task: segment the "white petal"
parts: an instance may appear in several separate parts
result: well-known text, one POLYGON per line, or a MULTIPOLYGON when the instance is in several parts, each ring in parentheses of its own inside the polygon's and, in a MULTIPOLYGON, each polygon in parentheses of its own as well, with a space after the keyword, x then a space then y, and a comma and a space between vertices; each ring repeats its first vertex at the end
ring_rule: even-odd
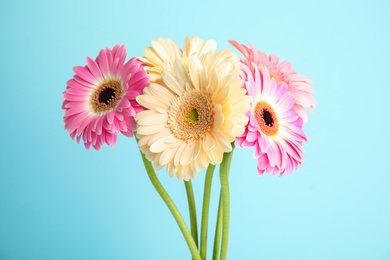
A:
POLYGON ((219 104, 215 105, 215 106, 213 110, 214 114, 214 127, 218 127, 222 125, 224 121, 224 114, 222 112, 222 106, 219 104))
POLYGON ((146 108, 151 109, 158 108, 156 107, 161 107, 165 109, 169 109, 170 103, 169 105, 168 101, 160 99, 159 98, 152 95, 148 95, 141 95, 136 98, 137 102, 146 108))
POLYGON ((177 166, 179 165, 181 157, 183 152, 186 148, 187 147, 187 143, 183 141, 179 141, 181 142, 179 149, 178 149, 174 158, 174 165, 177 166))
MULTIPOLYGON (((141 116, 137 117, 137 121, 138 125, 145 125, 145 126, 149 125, 153 125, 160 124, 168 121, 168 115, 166 114, 157 113, 153 111, 154 113, 150 115, 141 116)), ((149 111, 151 111, 150 109, 149 111)))
MULTIPOLYGON (((176 139, 172 134, 167 136, 166 136, 153 143, 150 147, 150 151, 155 153, 159 153, 163 152, 168 149, 172 146, 172 143, 176 141, 176 139)), ((164 165, 166 164, 165 162, 164 165)))
POLYGON ((192 81, 193 85, 195 89, 200 90, 204 89, 206 85, 206 72, 201 63, 199 59, 195 56, 191 56, 190 58, 189 67, 189 71, 190 77, 192 81))
POLYGON ((208 134, 207 133, 203 139, 203 147, 206 152, 214 148, 215 144, 215 140, 214 139, 211 135, 208 134))
POLYGON ((163 130, 166 129, 166 125, 164 122, 163 124, 159 124, 151 126, 139 126, 137 130, 137 134, 138 133, 141 135, 150 135, 158 133, 163 130))
POLYGON ((165 165, 169 162, 173 160, 175 155, 177 151, 177 148, 168 148, 164 151, 163 151, 159 160, 159 162, 161 165, 165 165))
POLYGON ((188 143, 186 148, 183 152, 180 158, 180 164, 184 166, 188 165, 189 164, 194 160, 194 156, 196 145, 196 141, 194 141, 189 143, 188 143))
POLYGON ((180 84, 174 74, 166 70, 164 70, 161 74, 163 80, 167 87, 171 90, 178 95, 181 95, 184 89, 182 84, 180 84))
POLYGON ((169 101, 175 99, 175 96, 165 87, 159 84, 157 84, 151 83, 149 87, 148 88, 151 94, 160 98, 161 99, 167 100, 169 101))
POLYGON ((190 82, 190 77, 189 79, 188 73, 182 62, 179 60, 175 60, 174 65, 174 69, 176 76, 177 80, 181 86, 185 85, 185 84, 190 82))

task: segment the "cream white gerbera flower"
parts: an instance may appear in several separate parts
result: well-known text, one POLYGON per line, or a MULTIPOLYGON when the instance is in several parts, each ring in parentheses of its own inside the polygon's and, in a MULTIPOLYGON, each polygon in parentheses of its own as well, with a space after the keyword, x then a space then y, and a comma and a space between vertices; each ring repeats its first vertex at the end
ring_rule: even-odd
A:
MULTIPOLYGON (((250 108, 251 97, 246 95, 246 91, 242 88, 243 82, 239 77, 241 71, 238 58, 234 59, 231 51, 226 50, 219 52, 207 51, 198 56, 199 52, 187 55, 185 61, 181 57, 174 60, 170 69, 163 70, 161 74, 162 83, 152 83, 144 89, 144 94, 137 97, 137 101, 147 109, 137 114, 135 118, 138 125, 137 135, 141 151, 145 154, 147 159, 154 162, 156 169, 161 169, 165 164, 171 177, 176 175, 179 180, 188 180, 196 177, 200 169, 204 169, 210 164, 217 164, 221 163, 224 152, 230 152, 232 148, 231 144, 237 136, 243 133, 248 120, 246 113, 250 108)), ((197 46, 192 49, 202 49, 197 46)))

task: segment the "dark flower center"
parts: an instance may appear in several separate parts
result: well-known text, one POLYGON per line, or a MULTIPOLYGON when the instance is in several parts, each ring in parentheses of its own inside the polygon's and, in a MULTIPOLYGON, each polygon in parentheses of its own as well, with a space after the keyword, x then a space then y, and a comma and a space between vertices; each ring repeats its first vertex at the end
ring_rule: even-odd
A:
POLYGON ((266 126, 272 127, 274 122, 272 115, 268 110, 264 109, 263 108, 262 115, 263 119, 266 126))
POLYGON ((275 111, 268 103, 262 101, 257 103, 253 112, 256 120, 259 126, 260 131, 268 136, 273 136, 277 135, 279 128, 279 123, 276 112, 275 111))
POLYGON ((113 98, 115 98, 115 89, 108 87, 102 91, 99 95, 98 99, 99 103, 103 103, 107 105, 108 105, 113 98))
POLYGON ((112 80, 111 80, 101 84, 94 92, 91 99, 91 104, 94 112, 97 113, 105 113, 113 109, 115 109, 121 99, 123 95, 123 91, 121 85, 118 81, 112 80))

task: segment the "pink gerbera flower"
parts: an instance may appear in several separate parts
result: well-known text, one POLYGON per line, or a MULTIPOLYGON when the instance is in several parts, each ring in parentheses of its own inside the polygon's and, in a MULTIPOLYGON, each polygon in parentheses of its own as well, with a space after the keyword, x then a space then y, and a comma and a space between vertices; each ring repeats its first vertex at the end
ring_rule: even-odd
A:
POLYGON ((232 40, 228 41, 243 54, 245 58, 240 60, 253 70, 253 63, 257 65, 258 67, 263 66, 267 68, 272 78, 274 78, 277 84, 282 81, 287 82, 288 89, 294 98, 294 108, 306 124, 307 120, 307 115, 305 109, 309 110, 311 112, 317 104, 316 100, 313 97, 314 89, 308 84, 312 81, 304 76, 298 74, 292 67, 290 62, 284 61, 279 62, 279 59, 276 55, 272 54, 268 56, 264 53, 258 50, 252 45, 249 42, 249 47, 232 40))
POLYGON ((111 50, 107 48, 100 51, 98 57, 94 60, 88 57, 86 59, 87 64, 85 67, 79 66, 74 67, 75 76, 68 81, 66 90, 63 94, 64 101, 61 108, 65 110, 64 120, 65 124, 65 129, 69 131, 72 139, 76 138, 78 144, 82 138, 85 146, 88 150, 91 145, 97 150, 105 143, 111 146, 115 145, 118 133, 120 132, 131 138, 136 127, 134 115, 143 108, 136 102, 135 98, 142 93, 144 87, 149 84, 149 78, 147 74, 143 69, 143 63, 134 58, 125 63, 126 55, 126 49, 125 45, 117 45, 111 50))
POLYGON ((298 165, 302 164, 304 158, 303 151, 302 142, 308 140, 302 129, 303 122, 294 109, 294 98, 288 91, 287 84, 284 82, 277 83, 275 79, 271 77, 266 67, 259 68, 253 64, 253 71, 244 64, 242 78, 246 79, 244 86, 248 93, 253 99, 251 109, 248 113, 249 121, 243 134, 236 139, 236 145, 239 147, 254 147, 254 156, 258 161, 258 173, 263 174, 264 172, 276 174, 277 173, 283 174, 284 172, 289 173, 296 169, 298 165))

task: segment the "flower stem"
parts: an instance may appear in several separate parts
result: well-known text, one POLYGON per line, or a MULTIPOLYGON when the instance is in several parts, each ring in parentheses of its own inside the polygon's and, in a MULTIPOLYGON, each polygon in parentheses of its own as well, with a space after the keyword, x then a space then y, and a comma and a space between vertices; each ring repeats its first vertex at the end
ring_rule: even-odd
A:
POLYGON ((220 194, 217 219, 216 226, 214 242, 213 255, 213 260, 218 260, 218 254, 219 256, 221 238, 222 224, 222 220, 223 216, 222 213, 223 209, 222 200, 222 191, 220 194))
POLYGON ((158 179, 156 175, 153 167, 150 161, 146 159, 145 155, 141 151, 141 155, 144 163, 145 168, 152 183, 156 190, 159 194, 171 212, 177 223, 186 241, 193 258, 197 260, 201 260, 201 258, 194 240, 192 237, 190 232, 187 227, 185 222, 176 206, 158 179))
POLYGON ((191 180, 187 181, 184 181, 187 195, 189 211, 191 227, 191 233, 196 245, 197 247, 198 245, 198 235, 197 228, 198 230, 197 224, 197 220, 196 207, 194 194, 192 185, 191 180))
POLYGON ((209 212, 210 198, 212 182, 213 172, 214 174, 215 165, 209 164, 208 168, 207 168, 204 187, 203 204, 202 212, 201 229, 200 253, 200 255, 202 259, 206 259, 207 251, 207 246, 208 220, 209 212))
POLYGON ((222 162, 220 166, 220 174, 221 190, 223 210, 222 225, 223 230, 222 231, 222 240, 220 258, 221 260, 225 260, 227 256, 228 244, 229 233, 230 215, 230 193, 229 188, 228 177, 230 169, 234 146, 232 143, 232 151, 224 154, 222 162))

